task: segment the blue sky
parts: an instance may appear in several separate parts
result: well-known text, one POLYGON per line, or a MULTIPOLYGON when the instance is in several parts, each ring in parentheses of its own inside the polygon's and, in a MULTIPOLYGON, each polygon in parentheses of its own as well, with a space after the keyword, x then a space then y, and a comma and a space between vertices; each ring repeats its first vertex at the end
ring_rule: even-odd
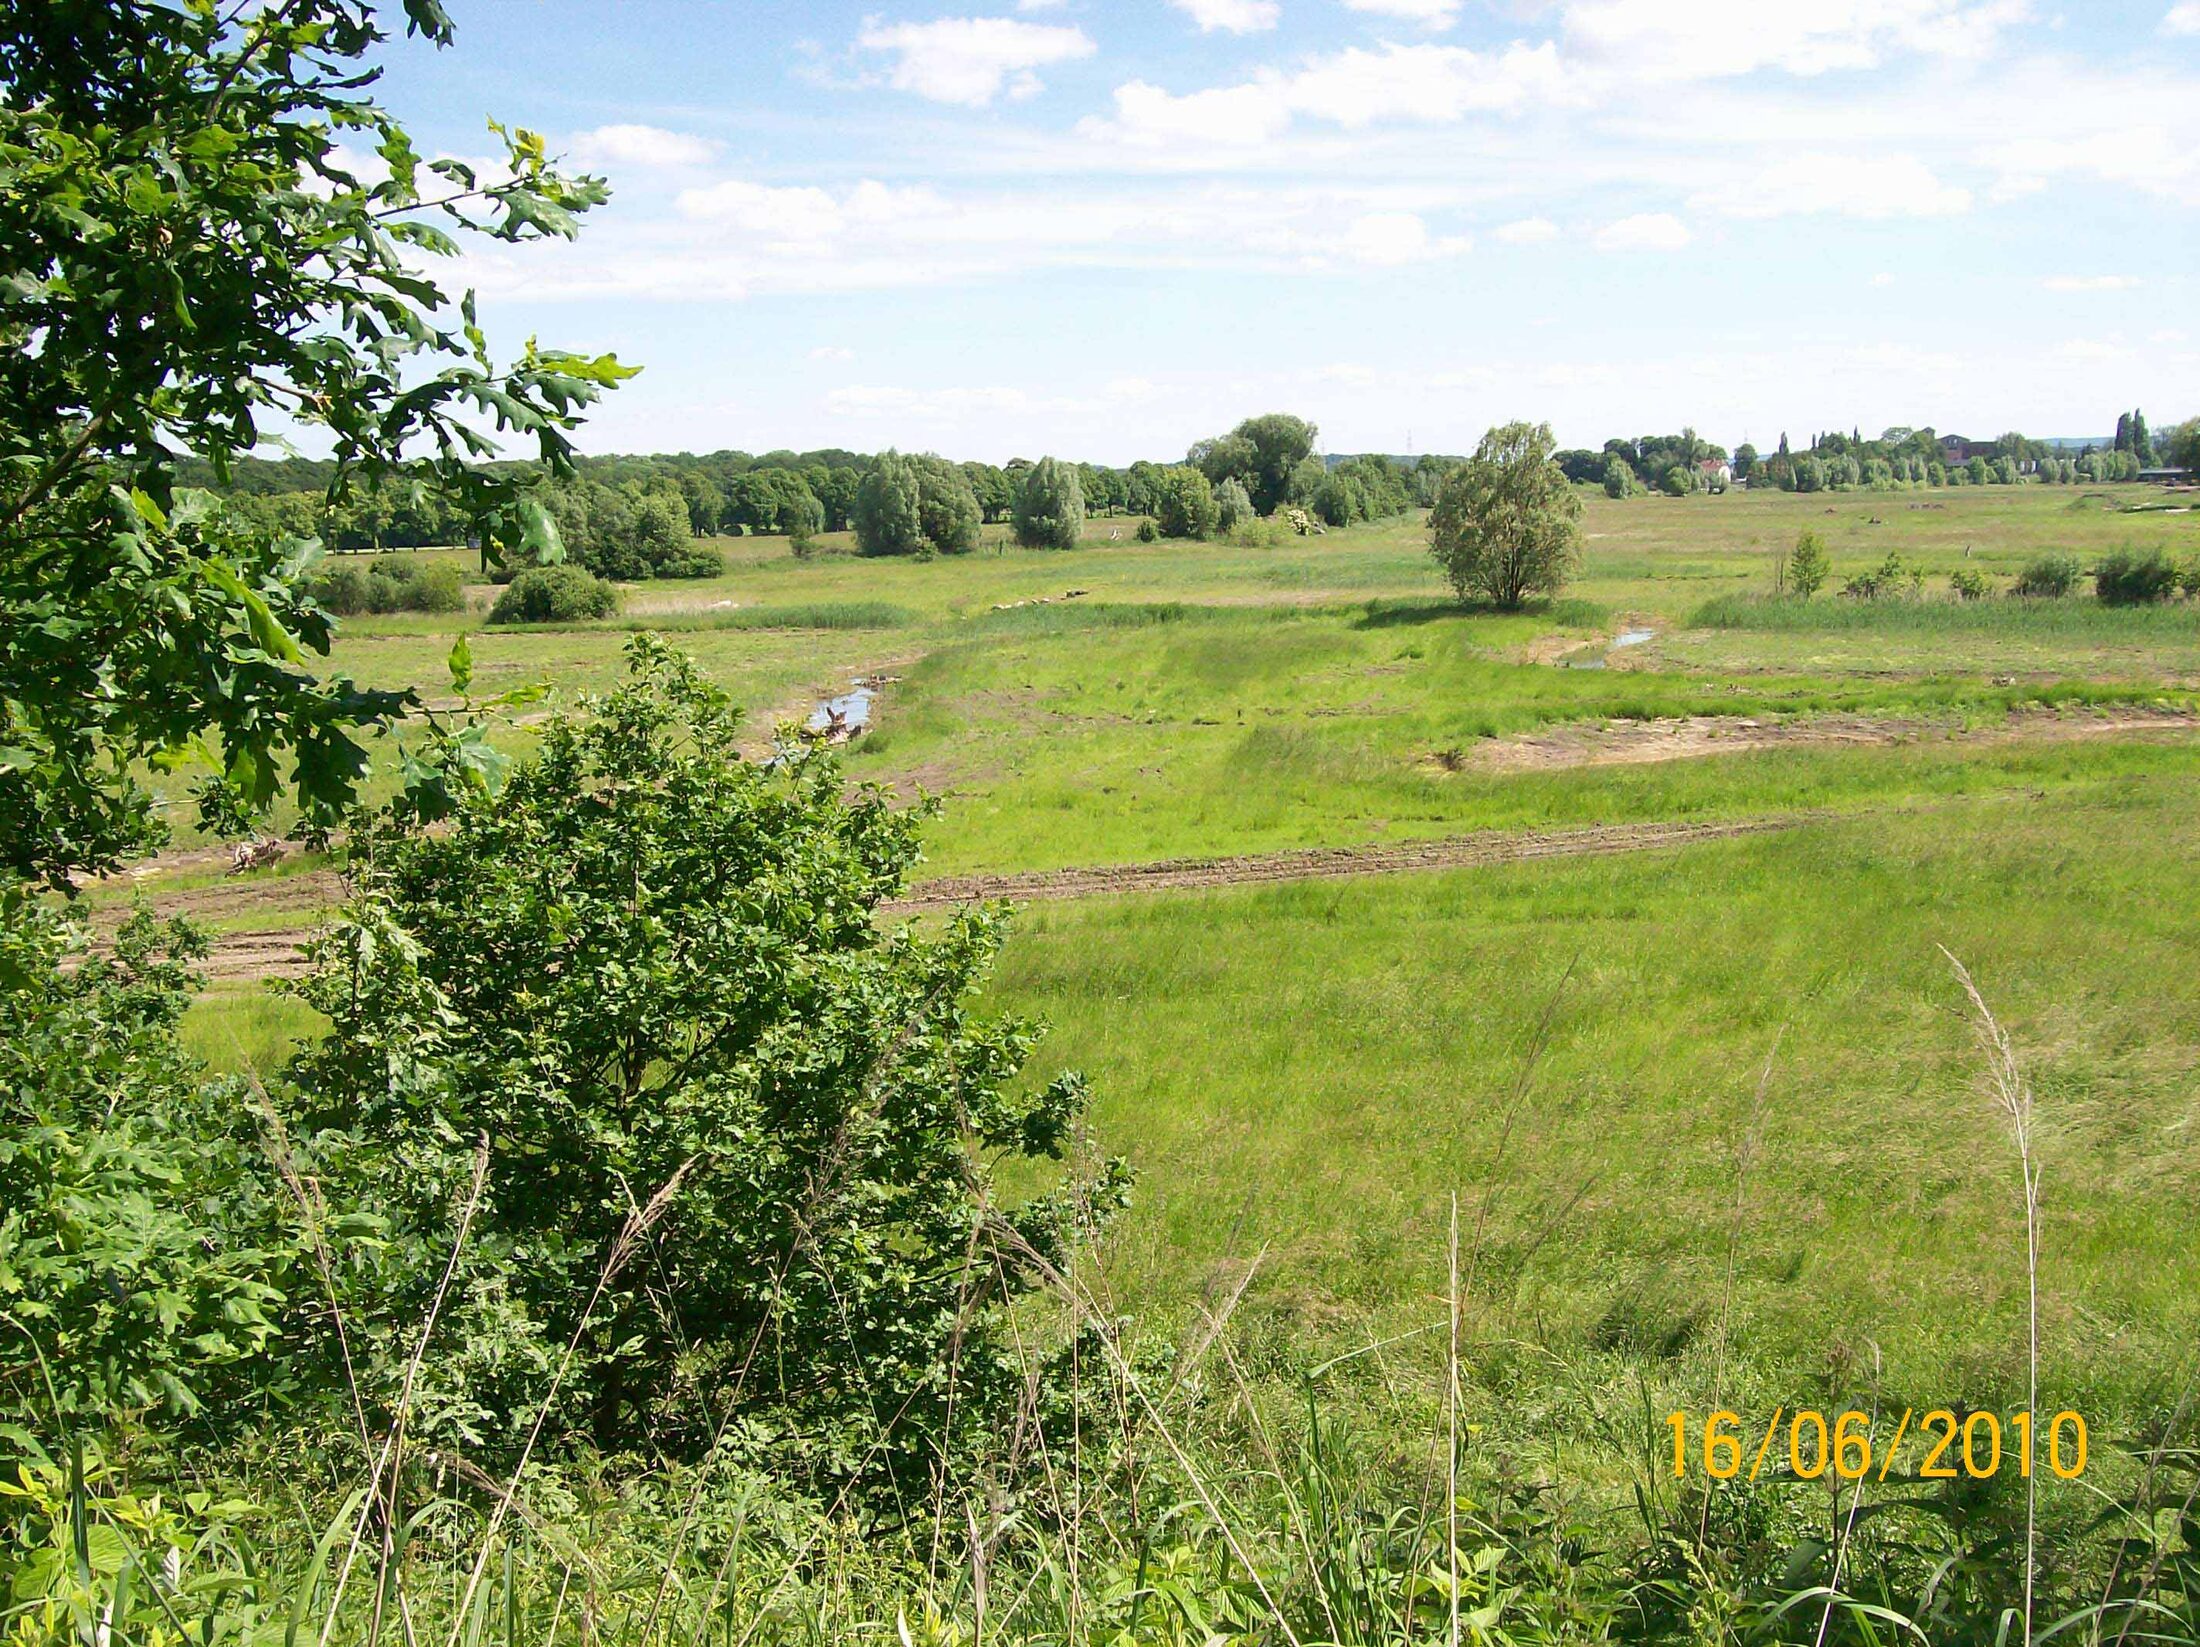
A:
POLYGON ((1253 412, 1284 408, 1315 419, 1327 450, 1462 451, 1496 420, 1547 418, 1569 444, 1693 425, 1722 443, 1911 422, 1969 434, 2095 435, 2136 404, 2158 425, 2200 412, 2200 0, 1818 0, 1109 0, 742 5, 689 0, 453 0, 457 47, 394 50, 384 94, 426 147, 483 155, 486 116, 534 127, 616 189, 576 245, 470 255, 459 279, 478 285, 493 334, 617 352, 647 368, 592 421, 586 450, 897 446, 993 460, 1052 451, 1103 462, 1167 456, 1253 412))

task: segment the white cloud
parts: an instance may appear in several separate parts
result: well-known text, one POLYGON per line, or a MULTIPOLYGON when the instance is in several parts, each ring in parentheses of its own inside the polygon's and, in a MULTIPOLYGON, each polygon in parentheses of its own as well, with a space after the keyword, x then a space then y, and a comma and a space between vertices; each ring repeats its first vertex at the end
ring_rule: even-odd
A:
POLYGON ((1417 24, 1434 31, 1449 29, 1457 20, 1462 0, 1344 0, 1347 8, 1356 12, 1385 16, 1417 24))
POLYGON ((742 180, 729 180, 709 187, 684 190, 676 198, 676 208, 685 218, 722 224, 771 246, 804 247, 825 244, 852 227, 891 224, 943 213, 945 203, 928 187, 892 187, 867 179, 839 196, 814 186, 775 187, 742 180))
POLYGON ((1091 38, 1078 27, 1027 23, 1013 19, 972 17, 889 25, 876 20, 868 21, 855 42, 861 50, 895 53, 897 60, 889 74, 891 85, 932 100, 974 107, 988 104, 1005 89, 1012 100, 1027 97, 1042 89, 1035 69, 1091 56, 1096 48, 1091 38))
POLYGON ((1549 44, 1532 49, 1516 45, 1498 57, 1455 47, 1390 44, 1375 52, 1353 47, 1333 58, 1307 66, 1288 81, 1290 104, 1297 111, 1350 128, 1388 120, 1450 123, 1474 112, 1503 112, 1558 89, 1562 76, 1556 49, 1549 44))
POLYGON ((1380 123, 1451 124, 1477 113, 1506 113, 1561 95, 1565 77, 1554 45, 1514 46, 1499 55, 1435 44, 1391 44, 1374 49, 1356 47, 1307 61, 1291 73, 1267 68, 1241 84, 1177 95, 1140 80, 1116 87, 1114 119, 1080 121, 1078 134, 1103 143, 1176 150, 1187 144, 1239 149, 1268 144, 1300 116, 1355 131, 1380 123))
POLYGON ((1557 225, 1548 219, 1538 216, 1508 222, 1494 231, 1496 239, 1504 243, 1514 245, 1529 245, 1546 243, 1557 238, 1560 232, 1557 225))
POLYGON ((1662 212, 1633 215, 1610 224, 1597 232, 1593 241, 1598 250, 1608 252, 1657 251, 1676 251, 1689 244, 1693 236, 1676 216, 1662 212))
POLYGON ((855 359, 855 352, 849 348, 838 346, 819 346, 808 351, 808 359, 820 362, 849 362, 855 359))
POLYGON ((1881 272, 1873 276, 1870 284, 1875 289, 1890 289, 1898 284, 1897 277, 1891 273, 1881 272))
POLYGON ((1170 0, 1171 4, 1191 17, 1203 32, 1223 31, 1235 34, 1244 34, 1270 30, 1276 26, 1280 13, 1277 0, 1170 0))
POLYGON ((1802 154, 1772 161, 1752 173, 1692 199, 1691 206, 1743 218, 1830 214, 1875 220, 1958 215, 1971 209, 1970 191, 1942 184, 1924 164, 1912 156, 1848 156, 1829 154, 1802 154))
POLYGON ((1818 3, 1765 6, 1754 0, 1576 0, 1564 8, 1563 31, 1571 47, 1586 59, 1621 66, 1635 76, 1660 79, 1700 79, 1742 75, 1770 67, 1805 76, 1877 67, 1890 56, 1918 53, 1949 57, 1974 57, 1994 48, 2002 32, 2030 18, 2028 0, 1822 0, 1818 3))
POLYGON ((2120 291, 2136 289, 2144 283, 2137 277, 2114 275, 2056 276, 2044 280, 2042 284, 2046 290, 2059 293, 2082 293, 2120 291))
POLYGON ((2177 36, 2200 35, 2200 0, 2183 0, 2168 12, 2161 25, 2163 32, 2177 36))
POLYGON ((585 164, 620 164, 639 167, 691 167, 707 164, 718 153, 720 145, 713 140, 642 124, 611 124, 577 134, 569 145, 574 158, 585 164))
POLYGON ((1395 266, 1465 252, 1470 244, 1464 237, 1432 237, 1424 220, 1415 213, 1387 211, 1366 213, 1353 220, 1342 237, 1343 251, 1355 261, 1376 266, 1395 266))

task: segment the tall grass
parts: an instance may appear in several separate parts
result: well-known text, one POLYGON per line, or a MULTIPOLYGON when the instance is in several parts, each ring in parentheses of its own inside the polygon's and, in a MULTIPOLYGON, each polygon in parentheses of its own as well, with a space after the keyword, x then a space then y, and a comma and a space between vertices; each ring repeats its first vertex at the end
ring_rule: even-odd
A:
MULTIPOLYGON (((448 1647, 717 1647, 838 1642, 1011 1646, 1404 1647, 1622 1641, 2001 1647, 2063 1638, 2091 1644, 2200 1642, 2191 1449, 2161 1444, 2147 1463, 2169 1486, 2105 1500, 2100 1532, 2039 1555, 2030 1491, 2020 1517, 1989 1495, 1901 1478, 1821 1489, 1776 1470, 1760 1482, 1669 1478, 1650 1384, 1599 1391, 1562 1359, 1548 1358, 1541 1381, 1636 1443, 1634 1468, 1619 1480, 1574 1480, 1557 1460, 1527 1461, 1480 1441, 1487 1403, 1533 1396, 1475 1379, 1507 1346, 1469 1314, 1486 1222, 1463 1223, 1453 1194, 1422 1336, 1442 1345, 1432 1428, 1407 1446, 1365 1434, 1326 1393, 1339 1360, 1308 1371, 1295 1398, 1261 1386, 1235 1316, 1253 1265, 1168 1355, 1128 1333, 1094 1270, 1059 1270, 983 1204, 975 1226, 994 1263, 1029 1264, 1048 1284, 1038 1309, 1087 1334, 1096 1358, 1075 1420, 1052 1433, 1028 1412, 1030 1470, 944 1478, 914 1515, 803 1495, 720 1454, 693 1465, 626 1460, 490 1461, 408 1446, 410 1372, 391 1412, 362 1419, 338 1462, 298 1458, 286 1491, 266 1458, 216 1491, 149 1492, 177 1475, 158 1455, 9 1439, 18 1459, 0 1516, 8 1588, 0 1623, 10 1643, 448 1647), (2165 1506, 2181 1510, 2183 1531, 2157 1532, 2165 1506)), ((2027 1328, 2036 1411, 2042 1214, 2029 1085, 2012 1042, 1958 967, 2023 1171, 2024 1263, 2034 1289, 2027 1328)), ((636 1206, 603 1280, 643 1250, 678 1181, 636 1206)), ((1767 1064, 1734 1170, 1734 1219, 1741 1220, 1767 1064)), ((1347 1358, 1403 1395, 1390 1341, 1347 1358)), ((417 1326, 412 1368, 431 1352, 435 1306, 417 1326)), ((1531 1038, 1512 1106, 1523 1104, 1540 1049, 1531 1038)))
POLYGON ((1809 599, 1724 595, 1699 605, 1688 620, 1692 628, 1811 634, 1870 633, 2001 636, 2082 642, 2190 640, 2200 635, 2200 607, 2186 604, 2115 608, 2090 599, 2073 597, 2032 599, 2010 597, 1965 601, 1932 598, 1863 600, 1832 597, 1809 599))

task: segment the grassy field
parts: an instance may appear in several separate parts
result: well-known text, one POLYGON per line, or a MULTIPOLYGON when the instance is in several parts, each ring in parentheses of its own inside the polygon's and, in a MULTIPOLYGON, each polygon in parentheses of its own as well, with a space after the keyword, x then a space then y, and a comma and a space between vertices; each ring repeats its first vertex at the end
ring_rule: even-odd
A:
MULTIPOLYGON (((616 623, 473 634, 477 678, 492 687, 546 679, 563 702, 610 681, 629 629, 668 629, 766 726, 863 677, 886 676, 875 729, 850 748, 850 776, 946 796, 927 871, 981 874, 1623 822, 1809 816, 1780 832, 1617 857, 1034 906, 1003 956, 998 1003, 1056 1026, 1040 1062, 1091 1074, 1100 1144, 1132 1159, 1141 1187, 1101 1271, 1114 1300, 1165 1335, 1255 1271, 1234 1325, 1247 1374, 1288 1390, 1327 1359, 1383 1343, 1323 1377, 1372 1411, 1427 1417, 1453 1196, 1467 1227, 1477 1409, 1508 1445, 1574 1449, 1582 1472, 1620 1477, 1649 1405, 1729 1400, 2006 1404, 2021 1372, 2023 1243, 2015 1167, 1944 946, 1970 965, 2033 1066, 2044 1129, 2047 1372, 2056 1401, 2127 1437, 2194 1376, 2193 1193, 2200 1185, 2200 981, 2190 964, 2200 832, 2200 615, 2190 603, 2123 612, 2087 600, 1954 602, 1945 579, 1965 565, 2007 578, 2038 552, 2200 551, 2194 515, 2120 512, 2105 495, 2002 490, 1877 497, 1589 501, 1584 575, 1558 604, 1513 615, 1463 610, 1444 597, 1412 520, 1310 538, 1137 546, 1122 522, 1094 522, 1086 551, 889 564, 738 539, 718 580, 636 589, 616 623), (1923 602, 1772 601, 1770 551, 1808 526, 1827 535, 1838 580, 1896 553, 1929 571, 1923 602)), ((347 623, 336 660, 364 680, 436 694, 452 633, 480 625, 480 600, 466 616, 347 623)), ((214 1063, 272 1068, 306 1014, 262 986, 226 984, 200 1003, 189 1032, 214 1063)))

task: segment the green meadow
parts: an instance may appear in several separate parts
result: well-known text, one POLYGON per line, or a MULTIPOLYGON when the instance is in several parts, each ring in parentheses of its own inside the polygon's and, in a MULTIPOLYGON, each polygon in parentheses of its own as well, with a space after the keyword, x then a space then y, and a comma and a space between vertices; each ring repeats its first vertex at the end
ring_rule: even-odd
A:
MULTIPOLYGON (((2182 720, 2200 683, 2200 615, 2190 603, 2120 611, 2087 599, 1956 601, 1946 577, 1969 565, 2006 581, 2036 553, 2200 552, 2193 516, 2119 509, 2105 496, 2027 491, 1589 501, 1583 574, 1560 601, 1513 615, 1461 609, 1438 583, 1415 521, 1226 543, 1137 545, 1122 521, 1093 521, 1084 550, 877 563, 831 543, 799 560, 777 539, 727 540, 719 579, 633 588, 619 620, 559 630, 481 627, 482 591, 461 617, 361 619, 344 626, 337 666, 435 699, 453 636, 468 631, 482 687, 546 683, 556 705, 608 684, 634 628, 669 630, 748 710, 757 737, 858 677, 883 678, 873 728, 848 748, 849 778, 942 797, 927 873, 986 874, 1634 822, 1793 819, 1775 832, 1617 856, 1031 905, 1020 913, 999 967, 995 1004, 1053 1026, 1036 1068, 1081 1067, 1097 1091, 1094 1146, 1131 1161, 1139 1189, 1099 1268, 1109 1299, 1165 1338, 1230 1296, 1250 1380, 1283 1391, 1319 1375, 1377 1417, 1425 1419, 1453 1216, 1466 1224, 1470 1327, 1489 1425, 1524 1446, 1560 1433, 1594 1473, 1642 1442, 1637 1398, 1701 1403, 1713 1381, 1777 1402, 2004 1403, 2021 1368, 2024 1256, 2015 1164, 1948 952, 1972 968, 2030 1067, 2042 1116, 2046 1370, 2061 1402, 2127 1434, 2193 1370, 2192 1204, 2200 1158, 2200 982, 2189 962, 2200 897, 2200 746, 2182 720), (1895 554, 1926 573, 1916 600, 1773 599, 1771 551, 1808 526, 1826 535, 1838 582, 1895 554), (1607 764, 1586 755, 1681 722, 1791 737, 1607 764), (1502 754, 1538 737, 1587 756, 1536 762, 1502 754), (1531 1365, 1564 1367, 1563 1400, 1531 1365)), ((306 1012, 266 985, 224 983, 194 1011, 193 1046, 224 1067, 274 1067, 306 1012)))

